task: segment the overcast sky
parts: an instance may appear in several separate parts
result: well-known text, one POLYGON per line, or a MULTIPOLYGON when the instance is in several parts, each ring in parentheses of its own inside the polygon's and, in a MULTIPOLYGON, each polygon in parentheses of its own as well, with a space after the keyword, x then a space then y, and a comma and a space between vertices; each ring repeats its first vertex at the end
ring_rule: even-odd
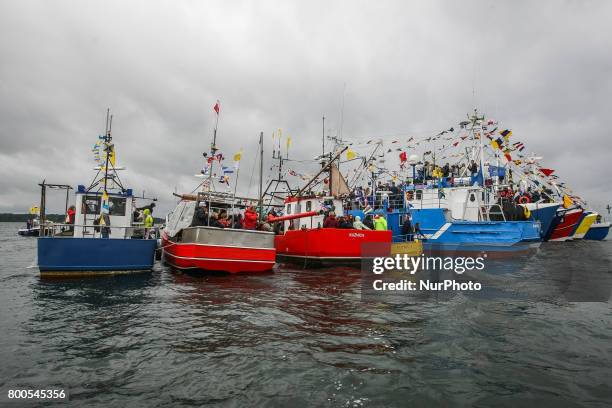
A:
POLYGON ((158 217, 173 207, 172 191, 190 191, 199 181, 192 176, 202 167, 202 152, 208 149, 214 124, 213 103, 222 100, 218 144, 228 156, 244 147, 240 191, 248 192, 259 131, 265 131, 266 153, 270 153, 271 131, 280 128, 293 139, 290 157, 310 159, 321 151, 321 115, 327 116, 328 133, 338 132, 341 117, 344 138, 366 139, 395 134, 425 136, 453 126, 475 107, 512 129, 514 139, 525 143, 530 151, 544 156, 543 165, 551 168, 579 194, 596 207, 612 201, 610 186, 612 67, 612 1, 396 1, 250 1, 0 1, 0 11, 0 212, 22 212, 38 201, 38 182, 45 178, 49 182, 87 184, 93 176, 91 146, 104 128, 105 109, 109 106, 114 114, 113 133, 120 163, 128 167, 122 178, 137 191, 160 198, 158 217))

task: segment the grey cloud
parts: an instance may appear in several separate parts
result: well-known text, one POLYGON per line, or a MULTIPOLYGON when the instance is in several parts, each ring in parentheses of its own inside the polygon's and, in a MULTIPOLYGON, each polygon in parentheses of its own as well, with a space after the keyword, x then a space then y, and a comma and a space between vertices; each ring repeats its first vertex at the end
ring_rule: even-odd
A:
POLYGON ((266 152, 270 152, 270 132, 279 128, 293 137, 292 158, 310 158, 320 152, 321 114, 326 114, 329 129, 339 129, 343 88, 346 83, 343 129, 344 138, 364 138, 398 134, 427 135, 458 123, 475 105, 507 126, 530 150, 545 156, 545 162, 589 201, 599 205, 611 199, 601 179, 612 146, 606 121, 610 111, 612 48, 612 4, 605 2, 492 2, 488 1, 436 2, 158 2, 5 1, 0 4, 0 211, 22 211, 38 198, 37 182, 43 179, 74 184, 89 182, 92 164, 89 148, 103 128, 105 107, 110 106, 115 115, 114 132, 120 161, 129 167, 123 178, 136 189, 159 196, 162 212, 172 208, 171 192, 192 189, 214 126, 212 106, 217 98, 223 100, 218 142, 227 156, 245 148, 239 188, 248 192, 259 130, 266 132, 266 152))

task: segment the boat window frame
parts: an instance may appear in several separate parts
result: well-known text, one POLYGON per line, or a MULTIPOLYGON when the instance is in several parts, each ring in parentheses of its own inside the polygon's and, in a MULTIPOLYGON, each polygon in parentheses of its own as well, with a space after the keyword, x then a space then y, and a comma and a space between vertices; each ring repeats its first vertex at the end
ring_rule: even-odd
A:
POLYGON ((126 216, 127 204, 127 198, 125 197, 109 196, 109 216, 118 216, 122 217, 126 216), (122 211, 120 211, 121 207, 120 205, 118 211, 117 207, 118 208, 116 203, 117 201, 122 202, 122 211))

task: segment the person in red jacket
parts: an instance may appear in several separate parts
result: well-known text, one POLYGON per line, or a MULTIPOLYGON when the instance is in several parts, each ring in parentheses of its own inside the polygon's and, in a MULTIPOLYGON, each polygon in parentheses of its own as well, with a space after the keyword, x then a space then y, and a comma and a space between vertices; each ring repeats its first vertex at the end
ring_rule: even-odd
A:
POLYGON ((243 229, 252 230, 256 229, 257 225, 258 214, 257 213, 253 207, 251 206, 246 209, 244 214, 243 225, 243 229))
POLYGON ((67 211, 66 220, 65 218, 65 223, 70 225, 71 226, 67 229, 72 232, 74 231, 74 226, 75 220, 76 210, 75 206, 70 206, 67 211))
POLYGON ((338 222, 333 211, 330 211, 328 215, 325 219, 324 221, 323 228, 337 228, 339 227, 338 222))
POLYGON ((76 213, 75 206, 70 206, 67 211, 66 222, 68 224, 74 224, 75 220, 75 215, 76 213))

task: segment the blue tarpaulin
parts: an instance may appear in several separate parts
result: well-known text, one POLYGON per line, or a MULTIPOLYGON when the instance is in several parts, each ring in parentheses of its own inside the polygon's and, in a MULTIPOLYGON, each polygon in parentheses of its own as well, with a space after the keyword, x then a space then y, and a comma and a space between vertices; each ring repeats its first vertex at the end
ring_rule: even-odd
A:
POLYGON ((496 176, 501 177, 505 177, 506 171, 505 167, 491 166, 489 166, 489 176, 492 177, 496 176))

